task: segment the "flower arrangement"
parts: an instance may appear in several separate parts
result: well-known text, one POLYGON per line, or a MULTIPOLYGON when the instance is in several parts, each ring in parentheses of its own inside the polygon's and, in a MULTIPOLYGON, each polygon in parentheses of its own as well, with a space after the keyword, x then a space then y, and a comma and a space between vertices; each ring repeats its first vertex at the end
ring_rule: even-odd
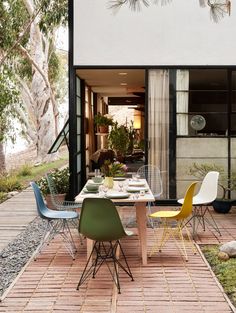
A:
POLYGON ((107 177, 124 176, 126 171, 127 171, 127 166, 124 164, 117 161, 116 162, 112 162, 109 160, 105 160, 105 161, 102 167, 101 168, 102 173, 107 177))
POLYGON ((100 114, 102 113, 98 113, 98 114, 94 116, 94 123, 99 126, 107 126, 112 125, 114 124, 112 116, 108 114, 102 115, 100 114))
MULTIPOLYGON (((50 173, 57 189, 57 192, 60 194, 68 193, 69 189, 69 169, 67 166, 66 168, 60 169, 55 169, 51 172, 50 173)), ((46 177, 42 177, 41 179, 36 182, 44 196, 48 194, 50 194, 50 192, 46 177)))

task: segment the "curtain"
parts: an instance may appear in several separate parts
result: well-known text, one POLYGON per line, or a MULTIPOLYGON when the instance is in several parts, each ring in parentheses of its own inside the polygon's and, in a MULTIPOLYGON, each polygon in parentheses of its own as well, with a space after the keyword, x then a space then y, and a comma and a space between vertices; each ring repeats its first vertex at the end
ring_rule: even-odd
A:
POLYGON ((163 198, 169 198, 169 74, 168 70, 149 70, 149 89, 148 93, 149 97, 148 102, 148 119, 149 153, 149 164, 158 166, 161 172, 163 187, 163 198))
POLYGON ((188 135, 188 100, 189 80, 189 71, 187 70, 177 70, 176 76, 176 80, 177 100, 177 135, 188 135))

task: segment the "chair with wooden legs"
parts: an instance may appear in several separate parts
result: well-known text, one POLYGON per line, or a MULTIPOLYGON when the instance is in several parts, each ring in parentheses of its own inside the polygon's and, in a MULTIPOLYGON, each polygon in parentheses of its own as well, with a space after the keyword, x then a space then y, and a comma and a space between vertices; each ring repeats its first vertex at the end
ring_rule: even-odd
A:
POLYGON ((187 240, 190 244, 194 253, 196 253, 196 249, 193 242, 190 234, 186 224, 187 219, 191 216, 192 212, 192 201, 195 187, 198 182, 194 182, 187 189, 181 209, 176 211, 173 210, 169 211, 158 211, 154 213, 149 215, 153 219, 159 218, 161 221, 161 225, 163 225, 163 231, 160 243, 158 242, 157 229, 154 229, 155 242, 150 253, 150 257, 157 251, 161 252, 164 245, 171 237, 175 242, 180 251, 188 262, 188 257, 186 248, 185 243, 186 240, 182 231, 185 230, 187 236, 187 240))

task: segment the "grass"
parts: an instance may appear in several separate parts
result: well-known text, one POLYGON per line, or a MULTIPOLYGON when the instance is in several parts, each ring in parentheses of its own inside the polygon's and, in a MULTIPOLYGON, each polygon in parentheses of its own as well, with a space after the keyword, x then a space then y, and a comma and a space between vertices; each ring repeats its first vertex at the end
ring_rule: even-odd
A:
POLYGON ((236 306, 236 258, 230 258, 229 260, 225 261, 218 259, 219 247, 218 245, 211 246, 207 245, 207 246, 200 247, 210 265, 213 271, 224 289, 225 293, 227 294, 234 306, 236 306))
POLYGON ((47 163, 45 163, 36 167, 28 165, 24 165, 17 170, 14 171, 5 176, 1 176, 0 179, 0 203, 6 200, 6 193, 11 191, 20 190, 25 188, 29 186, 29 182, 32 181, 37 181, 49 171, 56 168, 60 168, 68 164, 68 157, 63 157, 55 161, 47 163))

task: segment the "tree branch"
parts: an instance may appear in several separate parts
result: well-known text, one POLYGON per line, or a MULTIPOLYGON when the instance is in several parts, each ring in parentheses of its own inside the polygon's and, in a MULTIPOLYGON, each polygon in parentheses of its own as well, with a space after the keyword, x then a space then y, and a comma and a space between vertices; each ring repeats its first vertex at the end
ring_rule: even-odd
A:
POLYGON ((1 58, 0 61, 0 66, 2 65, 8 56, 11 52, 13 50, 19 45, 22 40, 29 29, 31 25, 34 21, 38 15, 41 10, 41 6, 32 17, 29 22, 21 33, 20 33, 18 38, 14 43, 1 58))

